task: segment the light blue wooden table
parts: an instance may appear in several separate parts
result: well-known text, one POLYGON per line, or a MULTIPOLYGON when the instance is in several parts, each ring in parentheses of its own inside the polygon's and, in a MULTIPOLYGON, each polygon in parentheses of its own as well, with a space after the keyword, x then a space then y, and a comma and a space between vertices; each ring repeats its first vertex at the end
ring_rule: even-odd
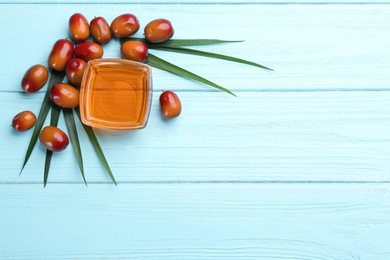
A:
MULTIPOLYGON (((0 0, 1 35, 0 90, 0 166, 0 259, 331 259, 390 259, 390 1, 327 1, 317 5, 315 1, 250 1, 240 4, 229 0, 212 2, 178 1, 141 1, 130 4, 126 1, 41 1, 27 0, 20 2, 0 0), (153 52, 166 59, 216 82, 236 93, 235 97, 155 69, 153 105, 148 126, 143 130, 127 133, 120 132, 98 133, 99 140, 118 182, 118 187, 111 183, 80 125, 79 130, 88 187, 84 185, 71 147, 53 156, 48 185, 43 188, 43 173, 45 150, 38 144, 20 178, 19 173, 32 131, 17 134, 10 126, 13 115, 28 108, 38 114, 44 91, 29 96, 21 92, 20 81, 27 68, 36 63, 46 64, 49 51, 57 39, 67 37, 68 16, 76 12, 82 12, 89 20, 96 16, 104 16, 109 22, 120 14, 128 12, 138 15, 142 27, 152 19, 163 17, 171 20, 175 28, 175 38, 213 38, 229 40, 246 40, 240 43, 198 47, 203 50, 241 57, 274 68, 272 72, 233 63, 170 53, 153 52), (181 117, 168 122, 161 119, 158 106, 158 96, 162 89, 171 89, 177 92, 184 104, 181 117)), ((105 57, 119 57, 119 41, 112 41, 105 48, 105 57)), ((66 130, 62 116, 58 125, 66 130)))

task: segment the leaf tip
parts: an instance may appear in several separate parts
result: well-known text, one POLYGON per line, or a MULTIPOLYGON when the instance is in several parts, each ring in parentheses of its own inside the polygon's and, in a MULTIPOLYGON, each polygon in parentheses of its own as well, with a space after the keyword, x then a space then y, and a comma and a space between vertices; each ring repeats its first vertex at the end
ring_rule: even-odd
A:
POLYGON ((88 188, 88 186, 84 173, 83 169, 82 171, 81 171, 84 183, 87 188, 88 188))
POLYGON ((231 91, 227 89, 223 89, 223 91, 235 97, 237 97, 237 95, 231 91))

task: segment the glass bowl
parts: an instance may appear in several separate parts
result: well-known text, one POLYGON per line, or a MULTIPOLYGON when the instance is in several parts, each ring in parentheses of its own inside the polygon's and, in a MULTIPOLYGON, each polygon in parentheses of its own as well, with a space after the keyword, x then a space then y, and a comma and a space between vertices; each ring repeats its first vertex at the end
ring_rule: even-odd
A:
POLYGON ((144 128, 148 120, 152 99, 152 73, 151 68, 147 65, 142 63, 121 59, 97 59, 88 61, 80 87, 80 115, 83 123, 95 128, 113 130, 131 130, 144 128))

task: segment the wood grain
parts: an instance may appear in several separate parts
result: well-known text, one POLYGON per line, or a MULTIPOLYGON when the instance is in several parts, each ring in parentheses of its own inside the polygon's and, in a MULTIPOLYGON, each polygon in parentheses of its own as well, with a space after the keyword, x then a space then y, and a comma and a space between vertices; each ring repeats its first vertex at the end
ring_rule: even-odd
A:
POLYGON ((261 185, 243 184, 134 184, 115 187, 104 185, 93 185, 86 190, 82 185, 50 185, 45 189, 36 185, 3 185, 0 205, 2 209, 2 223, 0 231, 4 235, 0 236, 0 259, 94 259, 101 258, 120 259, 320 259, 387 259, 390 255, 387 249, 390 229, 388 185, 347 185, 265 184, 261 185))
MULTIPOLYGON (((265 92, 241 93, 235 98, 222 93, 208 92, 179 92, 183 105, 182 116, 172 121, 165 121, 161 118, 158 105, 158 92, 154 96, 151 115, 147 128, 132 132, 110 132, 96 131, 118 182, 235 181, 389 181, 390 151, 389 140, 389 113, 387 108, 390 101, 389 92, 265 92)), ((21 177, 18 175, 31 132, 15 133, 6 120, 0 128, 0 134, 6 138, 0 141, 4 147, 11 142, 17 152, 9 154, 7 150, 2 150, 2 157, 8 159, 1 164, 6 170, 0 177, 2 182, 41 182, 43 164, 45 155, 44 148, 38 143, 31 159, 21 177)), ((71 148, 54 155, 52 171, 49 181, 82 182, 73 152, 71 148)), ((80 136, 85 164, 87 181, 109 182, 82 128, 79 127, 80 136)), ((0 108, 7 110, 9 119, 21 109, 21 105, 15 100, 24 100, 23 94, 1 94, 0 108)), ((22 107, 37 112, 43 95, 38 94, 27 98, 29 104, 22 107)), ((60 126, 65 129, 64 121, 61 117, 60 126)))
MULTIPOLYGON (((16 40, 12 29, 5 31, 3 39, 0 43, 0 49, 7 51, 7 55, 12 58, 12 62, 0 63, 0 75, 4 83, 0 91, 16 91, 23 73, 32 65, 38 63, 46 64, 48 54, 56 39, 68 37, 67 26, 70 15, 76 12, 82 12, 89 19, 102 14, 109 22, 124 11, 130 11, 138 16, 142 27, 151 20, 163 16, 172 20, 175 30, 174 38, 214 38, 230 40, 246 40, 240 43, 206 46, 199 49, 240 57, 271 67, 276 71, 271 72, 243 65, 221 61, 170 53, 152 52, 168 60, 218 83, 234 91, 357 90, 389 90, 390 80, 388 76, 390 72, 389 49, 390 41, 388 24, 390 24, 389 5, 148 5, 146 9, 143 5, 93 5, 89 4, 67 5, 26 5, 1 5, 0 16, 9 23, 17 25, 24 21, 18 36, 23 32, 24 40, 16 40), (43 19, 37 18, 46 16, 52 12, 56 15, 43 19)), ((200 86, 158 70, 154 70, 154 81, 157 88, 170 88, 193 91, 209 91, 208 87, 200 86)), ((118 40, 112 40, 104 49, 106 58, 120 57, 120 45, 118 40)), ((142 28, 136 35, 142 37, 142 28)))
MULTIPOLYGON (((277 4, 313 4, 317 5, 332 4, 368 4, 372 5, 379 4, 388 4, 390 0, 376 0, 372 1, 362 0, 323 0, 319 1, 313 0, 246 0, 242 1, 234 0, 208 0, 203 2, 194 0, 179 0, 181 1, 163 0, 158 1, 156 0, 135 0, 130 2, 125 0, 106 0, 97 2, 89 0, 57 0, 54 4, 98 4, 102 5, 123 4, 131 5, 144 4, 151 5, 160 4, 168 5, 187 4, 201 4, 205 5, 212 4, 238 4, 242 5, 249 4, 258 4, 262 5, 277 4)), ((33 0, 20 0, 16 1, 6 0, 0 0, 0 4, 16 4, 14 3, 23 4, 36 3, 39 1, 33 0)), ((40 0, 39 3, 48 4, 53 4, 53 2, 49 0, 40 0)))
MULTIPOLYGON (((389 130, 390 72, 389 1, 331 0, 322 3, 312 0, 259 1, 249 0, 238 3, 232 0, 199 2, 184 0, 179 2, 150 0, 129 2, 121 0, 93 2, 89 0, 58 2, 27 0, 15 2, 0 0, 0 19, 5 27, 0 45, 3 60, 0 64, 0 160, 0 259, 301 259, 389 259, 390 205, 390 134, 389 130), (197 47, 203 50, 217 52, 255 61, 275 69, 271 72, 232 63, 160 52, 155 54, 217 82, 235 92, 236 98, 207 87, 157 70, 153 70, 154 86, 152 111, 147 129, 131 132, 96 132, 118 182, 118 187, 111 184, 79 124, 88 188, 83 184, 72 148, 54 155, 47 188, 43 188, 43 167, 45 150, 38 143, 22 175, 18 177, 31 132, 17 133, 10 127, 12 116, 28 108, 37 114, 44 94, 26 95, 19 90, 21 77, 28 67, 37 63, 45 64, 52 45, 57 39, 67 37, 67 23, 69 15, 80 11, 88 17, 103 16, 110 20, 125 12, 137 14, 143 27, 149 21, 163 15, 174 23, 177 38, 213 38, 246 41, 239 43, 197 47), (159 114, 158 97, 163 89, 172 89, 178 93, 183 102, 183 114, 175 120, 165 122, 159 114)), ((105 48, 105 57, 119 57, 119 41, 114 39, 105 48)), ((67 129, 61 117, 60 128, 67 129)))

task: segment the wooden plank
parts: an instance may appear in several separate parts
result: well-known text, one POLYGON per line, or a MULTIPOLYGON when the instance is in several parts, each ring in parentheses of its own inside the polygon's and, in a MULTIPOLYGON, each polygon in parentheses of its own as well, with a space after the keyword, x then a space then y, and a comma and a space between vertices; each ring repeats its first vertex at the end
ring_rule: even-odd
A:
POLYGON ((130 184, 114 187, 107 185, 91 185, 88 189, 80 185, 50 185, 45 189, 36 185, 0 185, 0 206, 2 210, 0 230, 0 259, 117 259, 121 258, 144 259, 388 259, 390 255, 388 248, 390 227, 389 215, 390 201, 387 185, 368 185, 354 184, 350 185, 266 184, 261 185, 245 184, 241 185, 233 184, 130 184))
MULTIPOLYGON (((270 181, 389 181, 390 155, 389 112, 388 108, 390 92, 315 92, 240 92, 236 98, 219 92, 178 92, 183 104, 182 116, 171 121, 164 121, 160 115, 158 101, 159 89, 158 84, 153 99, 152 110, 148 125, 145 129, 133 132, 97 131, 98 136, 110 164, 119 182, 167 182, 270 181)), ((42 94, 32 95, 25 95, 18 93, 3 93, 0 97, 0 110, 5 111, 6 118, 0 123, 1 147, 11 147, 11 152, 6 149, 0 150, 0 163, 3 169, 0 179, 3 182, 42 182, 42 172, 45 153, 43 147, 38 144, 23 174, 17 178, 32 131, 17 134, 9 125, 13 116, 21 110, 28 109, 38 112, 42 94), (26 100, 23 105, 20 100, 26 100)), ((82 182, 72 148, 70 147, 64 151, 54 155, 49 182, 82 182)), ((94 182, 110 182, 80 126, 79 130, 86 171, 87 180, 94 182)), ((64 120, 60 118, 60 127, 65 129, 64 120)))
POLYGON ((198 0, 199 1, 191 0, 182 0, 178 1, 166 0, 156 1, 158 0, 139 0, 130 2, 125 0, 106 0, 97 2, 90 0, 65 0, 53 2, 48 0, 20 0, 16 1, 6 0, 0 0, 0 4, 28 4, 32 3, 45 4, 98 4, 102 5, 107 4, 161 4, 169 5, 184 4, 201 4, 205 5, 210 4, 238 4, 242 5, 249 4, 258 4, 262 5, 275 4, 314 4, 318 5, 327 4, 371 4, 369 5, 378 4, 386 4, 390 3, 389 0, 376 0, 372 1, 364 0, 323 0, 319 1, 313 0, 247 0, 243 1, 233 0, 208 0, 203 2, 198 0))
MULTIPOLYGON (((0 164, 2 168, 0 176, 0 259, 120 259, 382 259, 389 259, 389 155, 389 74, 390 70, 388 26, 390 5, 229 5, 229 0, 207 4, 95 4, 82 0, 74 4, 0 4, 0 16, 5 24, 12 24, 12 30, 4 30, 0 44, 4 62, 0 64, 0 110, 3 116, 0 122, 0 164), (234 98, 206 87, 154 70, 155 93, 153 107, 148 128, 134 132, 99 132, 99 138, 119 184, 117 188, 112 185, 94 154, 85 134, 81 133, 88 188, 83 185, 71 148, 54 155, 48 187, 42 188, 44 149, 38 144, 22 176, 18 175, 31 132, 15 133, 9 126, 12 117, 23 108, 38 112, 43 93, 28 95, 20 93, 20 80, 26 68, 36 63, 45 63, 53 41, 67 36, 67 19, 73 12, 82 12, 90 18, 101 14, 110 20, 126 10, 136 13, 143 24, 163 14, 174 22, 177 38, 206 38, 245 39, 245 43, 202 47, 201 49, 236 55, 262 63, 277 70, 271 73, 238 65, 161 53, 166 58, 209 78, 235 91, 239 97, 234 98), (158 109, 158 93, 167 87, 176 90, 183 101, 183 116, 167 123, 161 119, 158 109)), ((105 57, 118 57, 118 41, 113 40, 105 49, 105 57)), ((62 117, 59 126, 65 128, 62 117)))
MULTIPOLYGON (((123 4, 31 5, 8 4, 0 7, 0 16, 3 22, 12 25, 12 30, 4 30, 0 44, 0 49, 4 50, 6 62, 0 63, 2 92, 19 90, 20 80, 27 68, 36 63, 46 64, 47 57, 53 44, 57 39, 68 37, 67 21, 74 12, 81 12, 89 19, 98 16, 104 16, 109 22, 122 12, 131 12, 137 15, 141 23, 141 28, 152 19, 163 16, 171 20, 175 28, 175 38, 214 38, 232 40, 246 40, 242 43, 226 44, 215 46, 206 46, 199 49, 235 56, 254 61, 275 69, 271 72, 238 64, 170 53, 152 52, 160 55, 164 58, 235 91, 270 90, 274 91, 297 90, 389 90, 390 56, 388 29, 390 22, 390 5, 207 5, 127 5, 123 4)), ((155 82, 184 90, 199 90, 199 85, 180 79, 167 73, 155 70, 154 75, 155 82)), ((120 57, 118 40, 112 40, 105 48, 105 57, 120 57)), ((136 35, 142 37, 142 29, 136 35)))

